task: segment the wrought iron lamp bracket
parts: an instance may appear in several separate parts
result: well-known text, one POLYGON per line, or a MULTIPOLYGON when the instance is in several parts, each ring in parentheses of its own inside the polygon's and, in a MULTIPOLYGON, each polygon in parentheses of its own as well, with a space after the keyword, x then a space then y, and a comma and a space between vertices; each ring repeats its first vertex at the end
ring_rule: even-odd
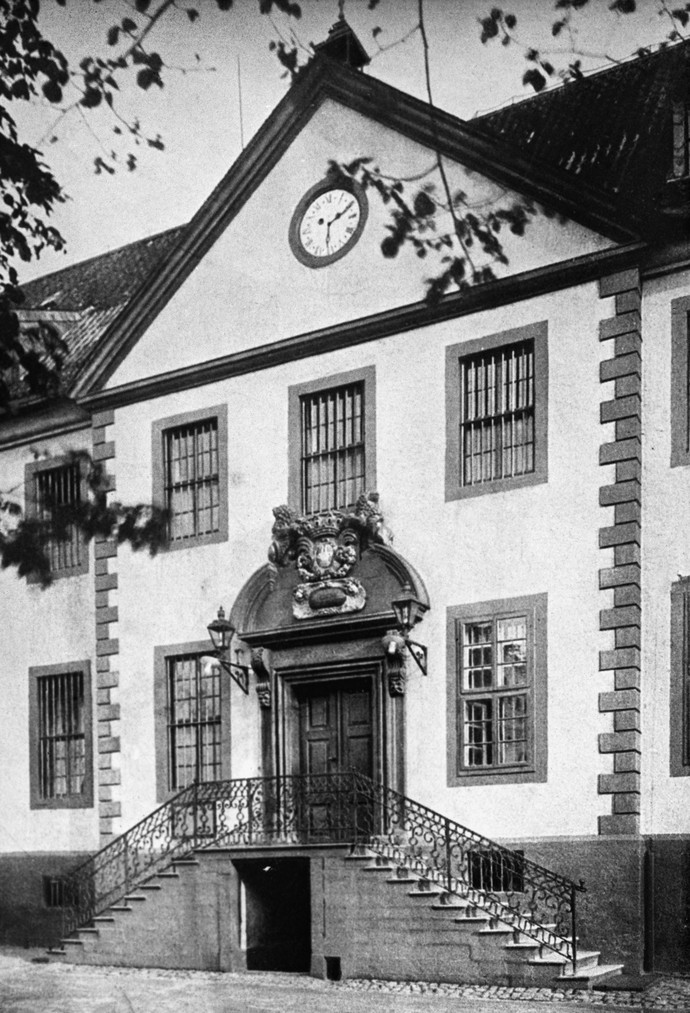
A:
POLYGON ((404 639, 409 652, 415 661, 423 676, 427 676, 428 672, 427 663, 427 650, 426 646, 418 643, 407 638, 404 639))
POLYGON ((249 687, 250 667, 239 663, 228 660, 228 658, 221 655, 217 655, 217 660, 220 665, 233 679, 245 694, 248 695, 249 687))

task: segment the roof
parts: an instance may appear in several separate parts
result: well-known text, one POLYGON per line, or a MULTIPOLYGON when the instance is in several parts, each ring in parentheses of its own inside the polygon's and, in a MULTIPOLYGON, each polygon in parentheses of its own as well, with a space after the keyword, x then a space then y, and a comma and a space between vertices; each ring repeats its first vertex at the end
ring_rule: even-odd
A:
POLYGON ((672 146, 672 98, 679 79, 684 75, 688 45, 682 44, 615 65, 475 118, 471 122, 474 127, 543 163, 562 170, 602 192, 638 205, 641 200, 648 211, 658 210, 657 202, 669 174, 672 146))
POLYGON ((620 64, 465 122, 374 79, 321 55, 314 58, 188 225, 173 229, 34 280, 25 286, 26 308, 51 314, 78 310, 78 318, 64 325, 63 334, 70 350, 65 378, 78 397, 98 389, 243 205, 324 97, 329 96, 475 169, 565 215, 622 242, 635 238, 644 219, 660 220, 655 199, 667 178, 671 154, 671 94, 688 47, 682 45, 620 64))

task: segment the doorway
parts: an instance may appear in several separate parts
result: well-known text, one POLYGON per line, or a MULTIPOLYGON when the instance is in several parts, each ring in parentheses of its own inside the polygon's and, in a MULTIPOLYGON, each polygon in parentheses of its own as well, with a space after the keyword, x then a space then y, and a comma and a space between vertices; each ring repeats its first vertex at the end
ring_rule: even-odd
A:
POLYGON ((240 934, 246 953, 246 970, 309 972, 311 960, 311 906, 309 862, 308 858, 268 858, 240 860, 234 862, 241 883, 240 934))
POLYGON ((310 775, 347 773, 353 770, 371 778, 373 774, 373 723, 371 678, 309 684, 298 688, 300 773, 310 775))

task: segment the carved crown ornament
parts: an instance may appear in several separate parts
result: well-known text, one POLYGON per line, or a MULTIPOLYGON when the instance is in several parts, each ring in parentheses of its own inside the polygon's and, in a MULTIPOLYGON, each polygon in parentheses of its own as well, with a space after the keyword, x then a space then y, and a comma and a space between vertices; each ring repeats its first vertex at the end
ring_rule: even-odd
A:
POLYGON ((301 619, 361 611, 366 603, 366 589, 351 573, 364 549, 371 543, 390 545, 393 537, 380 511, 378 492, 361 494, 353 508, 332 509, 303 517, 284 504, 275 508, 272 541, 268 554, 269 561, 276 567, 294 566, 302 580, 294 589, 292 606, 294 618, 301 619))

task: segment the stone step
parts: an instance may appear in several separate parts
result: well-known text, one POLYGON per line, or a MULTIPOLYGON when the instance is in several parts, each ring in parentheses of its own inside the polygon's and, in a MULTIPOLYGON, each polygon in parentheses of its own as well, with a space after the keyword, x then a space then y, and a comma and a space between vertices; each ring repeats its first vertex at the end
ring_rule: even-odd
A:
POLYGON ((567 982, 570 987, 591 987, 592 984, 602 982, 609 979, 614 979, 622 975, 623 964, 598 965, 590 969, 585 969, 583 972, 580 966, 580 962, 578 957, 578 969, 577 974, 569 973, 564 973, 555 980, 559 983, 567 982))

